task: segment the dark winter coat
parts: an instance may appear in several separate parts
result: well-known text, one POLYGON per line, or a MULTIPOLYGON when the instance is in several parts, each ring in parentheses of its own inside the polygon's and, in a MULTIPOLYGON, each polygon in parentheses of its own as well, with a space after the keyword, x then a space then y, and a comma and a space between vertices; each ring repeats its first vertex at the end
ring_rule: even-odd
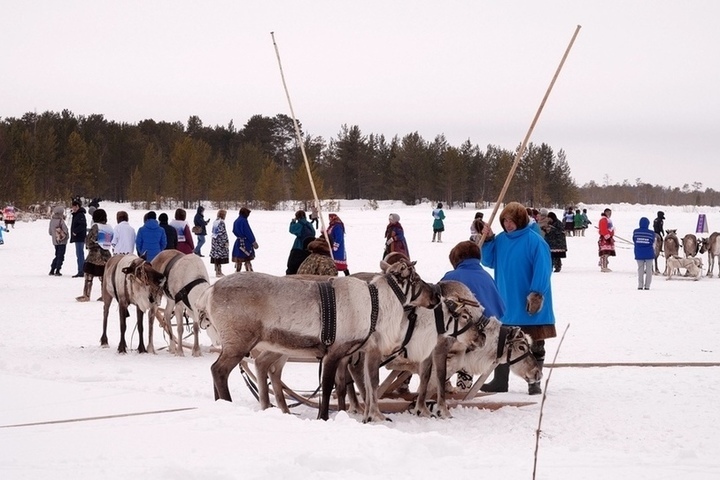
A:
POLYGON ((209 223, 209 220, 205 220, 203 215, 204 207, 200 206, 197 211, 194 217, 193 224, 194 227, 200 227, 200 232, 195 234, 198 235, 203 236, 207 235, 206 225, 209 223))
POLYGON ((145 255, 146 260, 150 263, 160 252, 166 248, 167 244, 167 237, 164 228, 162 228, 156 219, 148 219, 144 224, 137 232, 136 243, 137 252, 139 256, 145 255))
POLYGON ((655 258, 654 250, 655 232, 649 229, 650 220, 643 216, 639 221, 639 227, 633 231, 634 255, 636 260, 651 260, 655 258))
POLYGON ((545 235, 544 237, 550 249, 552 258, 565 258, 567 249, 567 242, 563 223, 558 219, 553 220, 551 217, 547 217, 548 219, 547 225, 544 229, 545 235))
POLYGON ((87 228, 86 211, 83 207, 79 207, 77 211, 72 214, 70 243, 83 242, 84 244, 87 234, 87 228))
POLYGON ((177 249, 178 239, 177 235, 177 231, 166 221, 164 222, 159 222, 159 224, 164 230, 166 234, 166 238, 167 242, 165 249, 168 250, 173 249, 177 249))

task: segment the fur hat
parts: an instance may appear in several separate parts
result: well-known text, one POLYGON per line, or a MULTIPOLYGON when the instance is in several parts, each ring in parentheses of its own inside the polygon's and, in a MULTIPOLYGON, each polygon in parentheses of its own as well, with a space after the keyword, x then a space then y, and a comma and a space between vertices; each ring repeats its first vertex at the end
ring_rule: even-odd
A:
POLYGON ((400 221, 400 217, 398 214, 392 213, 389 216, 389 218, 392 223, 396 223, 400 221))
POLYGON ((307 245, 307 249, 312 253, 328 256, 330 256, 330 249, 328 244, 326 240, 322 237, 320 238, 314 239, 307 245))
POLYGON ((525 227, 529 224, 529 217, 526 208, 521 204, 517 202, 510 202, 505 206, 500 215, 500 223, 504 231, 506 229, 502 221, 507 218, 513 221, 519 230, 525 227))
POLYGON ((543 216, 547 216, 548 214, 548 209, 546 208, 541 208, 539 212, 540 215, 543 216))
POLYGON ((455 269, 458 264, 467 259, 473 258, 479 260, 481 257, 480 247, 474 242, 470 241, 463 241, 459 243, 450 251, 449 258, 451 264, 455 269))

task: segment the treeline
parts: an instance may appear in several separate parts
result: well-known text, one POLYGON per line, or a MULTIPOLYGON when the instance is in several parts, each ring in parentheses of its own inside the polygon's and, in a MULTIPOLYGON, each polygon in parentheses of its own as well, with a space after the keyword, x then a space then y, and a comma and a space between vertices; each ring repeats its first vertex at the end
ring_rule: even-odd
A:
MULTIPOLYGON (((27 113, 21 118, 7 118, 0 120, 0 201, 11 202, 20 208, 35 203, 66 201, 72 196, 97 197, 114 201, 151 202, 160 205, 173 202, 189 206, 200 200, 209 200, 220 206, 241 203, 272 209, 283 200, 311 200, 312 192, 291 117, 281 114, 271 117, 255 115, 239 130, 234 125, 206 127, 198 116, 191 116, 186 124, 146 120, 133 124, 108 121, 101 115, 77 116, 67 110, 61 112, 27 113)), ((300 133, 318 194, 322 198, 399 199, 410 205, 425 200, 442 201, 449 205, 491 202, 498 197, 517 152, 489 144, 484 150, 468 141, 459 146, 450 145, 442 134, 429 141, 414 133, 388 139, 383 135, 362 133, 358 126, 342 126, 336 137, 331 139, 300 133)), ((589 185, 579 188, 574 182, 565 152, 544 144, 528 146, 505 196, 534 206, 564 206, 583 201, 587 203, 616 202, 605 194, 616 193, 610 186, 589 185)), ((693 192, 700 203, 718 202, 714 191, 693 192)), ((651 200, 664 188, 650 186, 644 196, 649 203, 671 203, 651 200)), ((665 195, 667 199, 684 198, 679 195, 665 195)))

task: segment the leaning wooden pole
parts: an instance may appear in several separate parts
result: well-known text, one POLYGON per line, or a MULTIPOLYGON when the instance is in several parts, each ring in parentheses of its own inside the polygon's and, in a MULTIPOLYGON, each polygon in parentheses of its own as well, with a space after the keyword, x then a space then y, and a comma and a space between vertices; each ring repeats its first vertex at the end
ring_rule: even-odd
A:
MULTIPOLYGON (((578 34, 580 30, 581 26, 577 25, 576 29, 559 64, 547 90, 517 153, 513 164, 504 184, 488 221, 488 225, 491 225, 504 198, 511 181, 527 146, 528 142, 546 102, 560 73, 578 34)), ((481 249, 485 239, 486 235, 483 231, 479 244, 481 249)))
POLYGON ((271 33, 272 40, 276 55, 282 81, 292 119, 297 140, 300 147, 311 188, 313 195, 315 207, 316 207, 324 236, 330 247, 330 255, 334 259, 332 248, 327 231, 322 213, 321 207, 314 182, 304 144, 289 93, 285 78, 278 47, 274 36, 274 32, 271 33))

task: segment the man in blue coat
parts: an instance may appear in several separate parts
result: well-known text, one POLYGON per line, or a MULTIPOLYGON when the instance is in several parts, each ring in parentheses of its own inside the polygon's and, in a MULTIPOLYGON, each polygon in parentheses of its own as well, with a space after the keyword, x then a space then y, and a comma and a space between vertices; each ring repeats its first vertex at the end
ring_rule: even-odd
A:
MULTIPOLYGON (((502 321, 504 325, 519 327, 533 339, 532 352, 542 370, 545 353, 545 339, 556 337, 555 320, 552 303, 551 280, 552 264, 549 246, 542 237, 529 226, 530 221, 525 207, 518 202, 509 202, 499 216, 503 231, 495 236, 489 224, 485 225, 486 240, 482 248, 482 264, 495 270, 495 282, 507 308, 502 321)), ((482 390, 493 392, 507 391, 509 370, 507 366, 503 369, 497 368, 493 381, 483 386, 482 390)), ((532 395, 542 393, 540 383, 529 384, 528 392, 532 395)))
POLYGON ((154 211, 149 211, 146 215, 144 225, 138 229, 136 240, 136 245, 138 256, 145 256, 146 261, 150 262, 162 251, 166 248, 167 242, 167 237, 165 231, 158 222, 154 211))
POLYGON ((654 243, 656 237, 656 233, 648 228, 650 223, 649 218, 643 217, 639 220, 639 228, 635 229, 633 233, 634 254, 638 267, 637 273, 638 283, 638 290, 649 290, 652 281, 653 273, 653 263, 655 259, 654 243))

